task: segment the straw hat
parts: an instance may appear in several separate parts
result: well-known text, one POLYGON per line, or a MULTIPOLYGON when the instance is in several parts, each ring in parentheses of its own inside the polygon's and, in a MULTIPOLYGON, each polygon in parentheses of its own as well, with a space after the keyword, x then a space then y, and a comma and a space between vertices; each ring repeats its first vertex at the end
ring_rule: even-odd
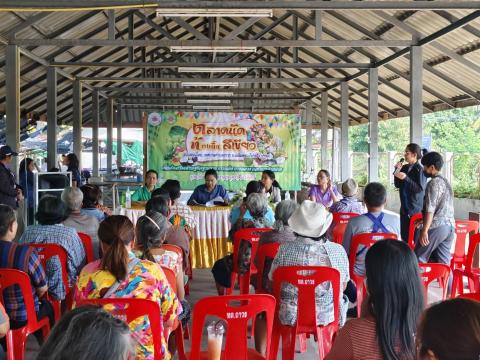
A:
POLYGON ((348 178, 342 185, 342 194, 345 196, 352 196, 356 195, 358 190, 358 186, 355 180, 351 178, 348 178))
POLYGON ((289 225, 294 232, 300 235, 313 238, 317 238, 323 235, 329 227, 333 218, 332 214, 321 204, 306 199, 297 210, 292 215, 288 221, 289 225))

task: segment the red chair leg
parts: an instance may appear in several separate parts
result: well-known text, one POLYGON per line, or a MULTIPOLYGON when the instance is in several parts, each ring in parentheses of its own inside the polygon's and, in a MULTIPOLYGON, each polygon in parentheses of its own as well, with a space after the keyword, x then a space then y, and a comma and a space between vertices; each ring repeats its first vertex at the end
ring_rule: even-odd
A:
POLYGON ((300 353, 305 353, 307 350, 307 341, 306 334, 299 334, 298 338, 299 342, 299 347, 300 353))
POLYGON ((454 298, 458 296, 463 294, 463 278, 462 274, 458 271, 454 271, 453 273, 453 277, 451 293, 451 298, 454 298))
POLYGON ((282 360, 294 360, 296 340, 296 332, 294 327, 286 326, 281 326, 282 350, 282 360))
POLYGON ((361 315, 361 309, 363 301, 363 283, 358 283, 356 284, 357 290, 356 288, 357 296, 357 317, 360 317, 361 315))

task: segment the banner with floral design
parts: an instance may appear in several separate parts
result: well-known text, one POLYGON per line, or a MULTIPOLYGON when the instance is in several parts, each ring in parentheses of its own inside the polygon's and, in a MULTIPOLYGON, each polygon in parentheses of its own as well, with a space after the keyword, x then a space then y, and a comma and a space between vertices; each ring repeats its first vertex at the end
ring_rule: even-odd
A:
POLYGON ((153 112, 148 115, 147 129, 148 133, 148 167, 157 170, 161 179, 178 179, 184 189, 192 189, 203 182, 204 171, 211 168, 217 169, 219 180, 228 190, 243 190, 249 181, 261 178, 261 171, 268 169, 274 171, 278 181, 284 190, 300 190, 300 134, 301 120, 298 114, 257 114, 237 113, 164 111, 166 112, 153 112))

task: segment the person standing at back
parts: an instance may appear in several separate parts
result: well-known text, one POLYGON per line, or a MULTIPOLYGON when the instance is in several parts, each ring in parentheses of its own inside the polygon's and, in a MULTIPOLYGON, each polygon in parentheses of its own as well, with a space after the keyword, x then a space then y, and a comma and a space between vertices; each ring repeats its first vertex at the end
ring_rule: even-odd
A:
POLYGON ((454 235, 454 228, 455 224, 453 200, 453 191, 447 179, 440 174, 443 164, 442 156, 436 152, 429 152, 422 158, 423 170, 426 177, 431 179, 426 187, 422 213, 423 213, 423 219, 416 234, 416 243, 415 252, 419 262, 437 262, 449 265, 451 258, 450 250, 454 235))
POLYGON ((14 210, 18 208, 18 202, 22 197, 22 193, 20 188, 16 183, 14 175, 10 168, 13 158, 13 156, 17 156, 19 154, 12 150, 10 146, 6 145, 0 148, 0 203, 10 206, 14 210))
POLYGON ((410 218, 421 211, 423 204, 423 198, 425 193, 426 179, 420 161, 422 157, 422 151, 419 144, 411 143, 406 146, 404 154, 407 164, 402 166, 401 162, 397 163, 395 167, 394 180, 395 187, 399 189, 401 206, 400 209, 400 216, 401 236, 403 241, 408 241, 410 218))

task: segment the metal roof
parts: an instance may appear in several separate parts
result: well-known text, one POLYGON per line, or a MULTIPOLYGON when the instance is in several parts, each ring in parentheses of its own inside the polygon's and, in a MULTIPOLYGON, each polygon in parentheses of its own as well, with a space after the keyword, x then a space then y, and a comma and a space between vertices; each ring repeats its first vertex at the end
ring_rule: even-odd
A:
MULTIPOLYGON (((398 46, 370 46, 356 47, 336 46, 344 40, 410 41, 414 44, 442 31, 469 15, 471 20, 423 45, 424 72, 423 77, 423 92, 424 112, 428 112, 480 103, 480 20, 479 2, 470 2, 468 9, 400 10, 379 7, 373 10, 341 9, 330 8, 321 11, 321 40, 333 46, 283 47, 269 46, 266 40, 283 41, 316 41, 315 11, 300 6, 303 1, 298 1, 298 8, 280 8, 281 1, 273 1, 273 17, 256 19, 232 17, 210 18, 203 17, 171 18, 156 15, 155 8, 115 9, 115 39, 154 40, 196 40, 200 37, 215 41, 223 39, 237 29, 236 40, 263 42, 267 45, 258 47, 256 53, 185 53, 181 54, 170 52, 169 47, 134 46, 133 63, 182 63, 183 67, 191 63, 246 63, 250 64, 285 63, 293 64, 324 63, 323 68, 302 68, 293 66, 285 68, 252 68, 245 74, 179 74, 176 68, 137 67, 93 66, 67 66, 64 62, 129 63, 128 47, 124 46, 97 46, 94 41, 85 46, 67 46, 59 40, 82 39, 108 40, 109 10, 98 9, 86 11, 23 11, 19 9, 0 12, 0 47, 4 50, 6 44, 21 44, 21 109, 44 116, 46 112, 46 64, 63 63, 57 67, 75 78, 88 78, 83 89, 83 123, 91 122, 92 88, 98 88, 101 95, 101 107, 105 108, 106 96, 115 96, 115 103, 122 104, 121 115, 125 126, 139 124, 142 110, 149 108, 189 110, 179 83, 143 83, 121 81, 126 78, 187 79, 252 79, 252 82, 241 83, 231 99, 234 110, 262 112, 295 111, 308 99, 312 99, 314 108, 319 107, 322 89, 328 89, 330 122, 336 125, 340 117, 340 80, 353 78, 348 82, 350 88, 349 119, 352 124, 368 121, 368 74, 365 69, 338 67, 349 63, 374 65, 401 50, 398 46), (140 89, 122 92, 107 90, 107 87, 135 87, 140 89), (287 79, 305 79, 300 82, 291 81, 279 82, 264 80, 278 78, 287 79), (336 78, 336 81, 315 81, 311 78, 336 78), (38 57, 47 61, 42 66, 31 57, 38 57), (35 40, 50 39, 40 46, 35 46, 35 40), (107 81, 106 77, 123 78, 118 81, 107 81), (134 28, 129 37, 129 20, 134 28)), ((408 115, 409 105, 409 52, 379 67, 379 111, 382 119, 408 115)), ((58 75, 58 122, 64 124, 72 122, 72 80, 58 75)), ((5 110, 5 51, 0 51, 0 111, 5 110)), ((48 4, 57 5, 58 1, 44 1, 48 4)), ((225 1, 203 3, 237 3, 225 1)), ((116 1, 103 1, 107 5, 116 1)), ((427 3, 405 1, 402 3, 427 3)))

